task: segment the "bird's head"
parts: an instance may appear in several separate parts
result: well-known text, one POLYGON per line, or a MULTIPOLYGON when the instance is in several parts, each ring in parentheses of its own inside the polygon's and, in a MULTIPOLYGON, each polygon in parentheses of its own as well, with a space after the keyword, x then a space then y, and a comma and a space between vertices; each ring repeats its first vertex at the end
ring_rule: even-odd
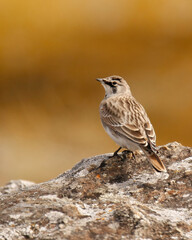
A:
POLYGON ((125 94, 123 93, 131 94, 130 88, 126 81, 121 77, 119 76, 113 75, 115 76, 112 76, 104 78, 97 78, 97 82, 98 80, 103 86, 105 90, 105 96, 108 97, 113 96, 111 95, 125 94))

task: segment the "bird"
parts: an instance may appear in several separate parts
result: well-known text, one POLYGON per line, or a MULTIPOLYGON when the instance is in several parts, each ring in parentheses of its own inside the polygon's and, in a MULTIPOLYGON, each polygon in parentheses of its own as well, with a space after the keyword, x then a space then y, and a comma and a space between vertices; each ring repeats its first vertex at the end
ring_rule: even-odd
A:
POLYGON ((166 168, 162 161, 157 155, 156 140, 156 135, 154 129, 146 112, 143 106, 134 98, 132 94, 129 86, 125 79, 117 75, 113 75, 108 77, 95 79, 101 83, 105 90, 105 98, 101 101, 99 109, 101 121, 104 128, 107 133, 120 147, 114 152, 113 156, 117 155, 121 148, 125 148, 129 151, 133 152, 136 150, 142 150, 151 164, 154 169, 158 172, 166 172, 166 168))

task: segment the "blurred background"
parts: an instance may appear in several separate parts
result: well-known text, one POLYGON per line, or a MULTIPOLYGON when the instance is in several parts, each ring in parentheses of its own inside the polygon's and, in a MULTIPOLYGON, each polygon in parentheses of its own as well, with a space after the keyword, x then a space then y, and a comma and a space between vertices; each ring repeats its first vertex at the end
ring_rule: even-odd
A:
POLYGON ((38 182, 45 181, 54 177, 68 169, 83 158, 116 150, 117 146, 104 131, 101 125, 99 115, 99 104, 104 96, 104 89, 94 79, 109 76, 114 74, 122 76, 127 80, 135 97, 140 101, 147 111, 156 131, 158 146, 175 140, 189 147, 192 143, 191 135, 192 131, 191 121, 192 116, 192 1, 168 0, 99 0, 95 1, 85 0, 80 1, 50 0, 46 1, 2 0, 0 4, 0 186, 12 179, 24 179, 38 182))

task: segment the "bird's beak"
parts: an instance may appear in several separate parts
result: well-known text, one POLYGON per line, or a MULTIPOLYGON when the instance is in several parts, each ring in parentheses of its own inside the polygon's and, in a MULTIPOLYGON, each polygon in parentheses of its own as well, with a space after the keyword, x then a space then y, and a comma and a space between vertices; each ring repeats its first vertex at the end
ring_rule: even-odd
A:
POLYGON ((97 78, 96 80, 100 82, 101 84, 103 80, 102 78, 101 78, 97 78))

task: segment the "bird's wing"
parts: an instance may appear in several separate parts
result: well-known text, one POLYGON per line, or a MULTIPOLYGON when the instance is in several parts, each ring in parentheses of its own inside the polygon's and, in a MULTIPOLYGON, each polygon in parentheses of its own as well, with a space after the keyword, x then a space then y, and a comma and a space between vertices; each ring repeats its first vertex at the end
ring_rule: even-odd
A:
POLYGON ((101 119, 104 125, 106 125, 112 129, 115 133, 119 135, 127 138, 140 145, 144 147, 150 145, 151 148, 155 147, 156 143, 156 139, 154 130, 152 125, 143 107, 133 98, 120 97, 117 99, 110 99, 113 101, 109 101, 109 99, 105 100, 101 106, 100 110, 101 114, 101 119))

